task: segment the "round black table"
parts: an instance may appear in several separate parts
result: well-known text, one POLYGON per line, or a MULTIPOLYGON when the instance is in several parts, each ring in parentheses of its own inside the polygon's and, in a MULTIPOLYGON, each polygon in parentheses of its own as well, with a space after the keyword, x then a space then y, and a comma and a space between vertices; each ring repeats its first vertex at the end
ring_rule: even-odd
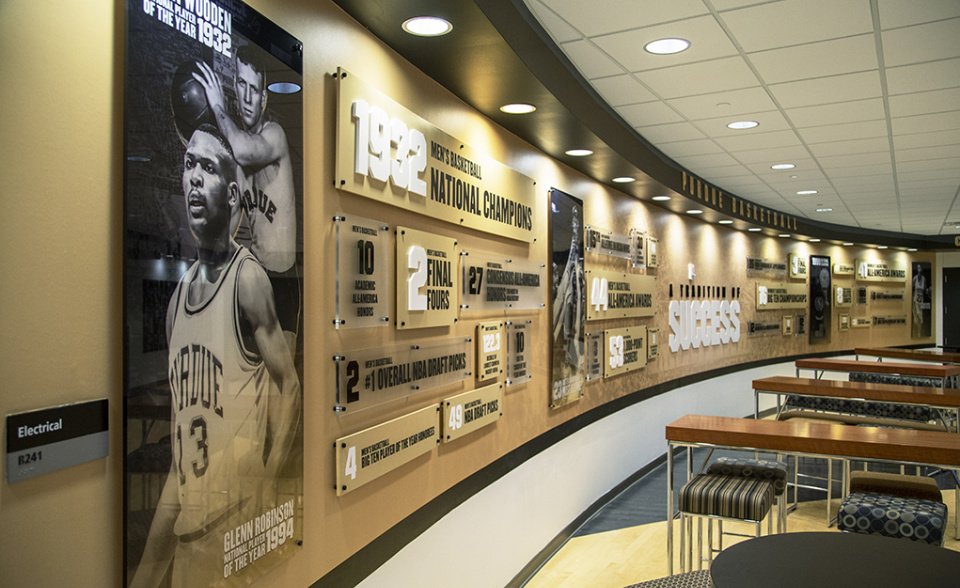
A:
POLYGON ((802 532, 773 535, 747 540, 725 549, 717 555, 709 571, 715 588, 812 588, 854 588, 858 587, 887 588, 956 586, 960 581, 960 552, 909 540, 853 533, 825 532, 802 532))

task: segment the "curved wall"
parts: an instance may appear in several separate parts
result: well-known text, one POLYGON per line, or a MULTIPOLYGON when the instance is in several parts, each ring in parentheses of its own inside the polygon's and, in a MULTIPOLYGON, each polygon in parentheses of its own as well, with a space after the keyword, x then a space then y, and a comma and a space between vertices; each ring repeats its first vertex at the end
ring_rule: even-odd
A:
MULTIPOLYGON (((810 347, 802 337, 744 337, 736 344, 669 352, 667 309, 683 284, 740 290, 741 320, 779 320, 780 312, 755 310, 754 282, 744 271, 746 256, 785 260, 788 253, 825 254, 845 263, 879 252, 822 247, 794 240, 762 238, 674 215, 594 183, 498 128, 405 62, 327 0, 251 0, 250 5, 304 42, 305 376, 304 546, 302 552, 266 575, 256 586, 355 585, 375 564, 406 548, 424 555, 401 556, 367 581, 393 586, 414 569, 437 568, 437 586, 462 564, 479 587, 507 580, 589 504, 663 452, 662 426, 685 411, 748 415, 750 404, 705 382, 655 395, 663 384, 682 385, 706 372, 812 353, 837 353, 857 345, 931 344, 933 339, 911 339, 908 328, 863 329, 834 335, 830 343, 810 347), (549 311, 477 313, 454 327, 401 332, 384 328, 375 333, 333 330, 332 216, 342 211, 457 238, 463 248, 547 261, 547 189, 557 188, 585 200, 585 223, 624 235, 638 227, 661 240, 661 266, 646 273, 656 276, 658 313, 654 318, 589 321, 587 331, 638 325, 661 329, 661 355, 640 371, 587 384, 585 398, 558 410, 550 410, 547 343, 551 336, 549 311), (418 409, 471 387, 470 383, 445 388, 353 416, 337 418, 333 412, 334 365, 330 358, 337 352, 471 334, 478 321, 507 317, 532 317, 541 348, 531 381, 505 393, 503 419, 471 436, 438 449, 341 498, 334 491, 334 440, 418 409), (530 245, 473 231, 344 193, 334 189, 336 87, 331 74, 341 65, 451 135, 536 181, 538 240, 530 245), (523 533, 510 532, 516 549, 496 547, 497 519, 484 515, 489 504, 497 504, 500 520, 523 521, 523 533), (448 565, 434 556, 462 546, 465 550, 448 565), (466 549, 480 537, 483 557, 471 559, 466 549), (612 407, 636 393, 647 400, 612 407), (686 278, 689 263, 696 265, 697 279, 686 278), (594 410, 612 415, 593 423, 594 410), (422 542, 412 539, 433 522, 422 542), (593 424, 568 435, 581 421, 593 424), (446 504, 465 504, 447 514, 446 504)), ((123 574, 122 315, 122 151, 123 3, 100 0, 56 5, 28 0, 6 0, 0 9, 0 69, 9 83, 0 88, 0 130, 9 147, 0 163, 7 223, 0 236, 4 256, 0 326, 2 337, 0 413, 7 414, 104 397, 110 399, 110 457, 0 487, 0 585, 54 586, 66 578, 81 586, 120 586, 123 574)), ((623 262, 588 254, 587 268, 623 270, 623 262)), ((895 253, 885 259, 935 261, 934 255, 895 253)), ((730 375, 733 389, 746 390, 747 372, 730 375)))

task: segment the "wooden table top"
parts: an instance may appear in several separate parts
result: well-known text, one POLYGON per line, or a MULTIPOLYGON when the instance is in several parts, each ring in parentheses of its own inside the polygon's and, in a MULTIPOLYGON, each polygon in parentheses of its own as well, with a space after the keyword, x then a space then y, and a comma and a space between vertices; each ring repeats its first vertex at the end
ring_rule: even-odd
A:
POLYGON ((828 380, 777 376, 753 380, 753 390, 766 392, 838 398, 845 398, 948 407, 960 407, 960 389, 931 387, 925 387, 845 381, 841 380, 828 380))
POLYGON ((831 455, 854 458, 899 461, 953 467, 960 467, 960 436, 954 433, 871 427, 857 427, 828 423, 764 420, 698 415, 687 415, 665 426, 665 438, 671 442, 704 444, 806 454, 831 455))
POLYGON ((940 378, 960 375, 960 366, 950 366, 927 364, 915 364, 888 362, 862 361, 827 358, 796 359, 795 367, 805 369, 879 373, 934 377, 940 378))
POLYGON ((882 347, 884 348, 855 348, 855 354, 889 358, 908 359, 920 361, 942 362, 949 363, 960 363, 960 353, 952 352, 945 352, 941 350, 922 350, 882 347))

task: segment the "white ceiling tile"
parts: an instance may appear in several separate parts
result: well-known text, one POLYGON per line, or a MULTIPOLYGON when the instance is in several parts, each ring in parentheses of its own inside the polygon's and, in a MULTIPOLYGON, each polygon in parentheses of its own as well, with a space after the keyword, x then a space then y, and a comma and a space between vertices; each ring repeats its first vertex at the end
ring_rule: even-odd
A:
POLYGON ((891 95, 911 93, 957 87, 960 83, 960 58, 956 58, 933 62, 897 67, 889 67, 885 69, 888 91, 891 95))
MULTIPOLYGON (((960 87, 954 87, 945 89, 896 95, 889 98, 891 117, 903 117, 923 114, 944 112, 956 110, 960 104, 960 87)), ((956 83, 960 86, 960 79, 956 83)))
POLYGON ((729 154, 723 153, 718 154, 711 154, 707 155, 691 156, 678 159, 679 163, 692 170, 709 167, 717 167, 735 164, 736 162, 729 154))
POLYGON ((606 78, 595 79, 591 81, 592 85, 608 104, 615 107, 631 104, 654 101, 658 98, 647 90, 631 75, 625 74, 606 78))
POLYGON ((601 78, 625 73, 623 68, 589 41, 579 40, 563 44, 562 49, 586 79, 601 78))
POLYGON ((637 75, 639 79, 661 97, 666 99, 720 92, 758 86, 759 82, 753 73, 740 57, 728 57, 706 62, 693 63, 664 69, 647 71, 637 75))
POLYGON ((745 165, 764 165, 769 166, 776 163, 791 162, 802 159, 809 159, 810 153, 803 147, 779 147, 775 149, 752 149, 749 151, 738 151, 736 157, 745 165))
POLYGON ((826 169, 827 176, 833 180, 837 178, 852 178, 860 176, 871 176, 884 173, 892 174, 892 164, 877 164, 870 165, 847 167, 840 167, 833 169, 826 169))
POLYGON ((781 179, 784 181, 792 181, 791 175, 800 178, 808 174, 813 174, 820 175, 820 170, 815 161, 807 153, 804 157, 776 162, 779 163, 790 163, 795 165, 794 169, 782 170, 774 170, 769 167, 773 164, 766 163, 756 164, 750 164, 745 166, 757 175, 769 176, 781 179))
POLYGON ((662 102, 651 102, 647 103, 623 106, 616 109, 619 114, 633 127, 640 127, 682 121, 682 117, 662 102))
POLYGON ((928 160, 912 161, 901 161, 898 157, 897 164, 898 175, 914 172, 925 173, 933 171, 946 170, 953 172, 960 170, 960 158, 949 158, 928 160))
POLYGON ((548 32, 555 43, 559 44, 582 38, 583 35, 576 29, 557 15, 538 0, 528 0, 527 5, 546 31, 548 32))
POLYGON ((799 128, 875 120, 881 120, 886 117, 882 98, 872 98, 864 100, 786 109, 786 114, 795 126, 799 128))
POLYGON ((956 145, 960 144, 960 129, 953 129, 943 131, 903 135, 894 135, 893 139, 895 147, 898 151, 923 147, 930 147, 956 145))
POLYGON ((695 140, 659 144, 659 148, 668 155, 675 158, 680 157, 698 155, 717 153, 722 153, 723 149, 710 139, 699 139, 695 140))
POLYGON ((657 144, 675 141, 680 141, 705 138, 704 134, 692 124, 684 122, 666 124, 641 127, 636 129, 644 138, 653 143, 657 144))
POLYGON ((720 57, 738 55, 738 51, 712 15, 706 15, 701 17, 607 35, 593 37, 591 40, 620 63, 629 71, 633 72, 670 67, 690 63, 714 59, 720 57), (679 37, 692 41, 690 47, 681 53, 670 55, 654 55, 642 49, 649 42, 660 39, 679 37))
POLYGON ((960 145, 950 145, 946 146, 927 147, 912 149, 899 149, 894 153, 899 166, 901 162, 906 162, 926 160, 951 159, 960 157, 960 145))
POLYGON ((706 14, 708 10, 701 0, 672 0, 666 3, 659 0, 602 0, 602 5, 598 5, 598 1, 588 2, 581 0, 542 0, 544 4, 554 11, 567 22, 574 25, 587 36, 592 36, 631 29, 706 14))
POLYGON ((804 128, 799 130, 800 135, 808 144, 812 144, 871 138, 885 138, 888 134, 885 120, 876 120, 842 124, 804 128))
POLYGON ((744 164, 758 164, 771 165, 776 163, 789 162, 796 160, 809 158, 810 155, 804 147, 781 147, 783 148, 765 149, 761 149, 736 152, 736 158, 744 164))
POLYGON ((856 36, 748 54, 748 58, 757 70, 764 82, 768 84, 837 75, 878 69, 879 65, 876 52, 876 43, 872 34, 856 36), (843 59, 837 59, 837 55, 842 55, 843 59))
POLYGON ((886 29, 911 25, 960 16, 960 4, 955 0, 931 0, 915 1, 893 0, 877 0, 878 9, 881 27, 886 29))
POLYGON ((721 17, 745 51, 751 52, 867 33, 873 30, 872 19, 869 0, 785 0, 723 13, 721 17))
POLYGON ((753 133, 752 130, 742 131, 738 134, 715 138, 714 140, 728 151, 735 153, 741 151, 775 148, 801 146, 800 141, 795 132, 790 130, 753 133))
POLYGON ((722 178, 735 177, 739 177, 744 176, 747 169, 740 165, 729 165, 725 166, 702 168, 700 172, 701 177, 706 180, 711 181, 722 178))
POLYGON ((882 95, 879 74, 875 71, 866 72, 770 85, 769 89, 782 107, 787 109, 808 106, 880 97, 882 95))
POLYGON ((859 153, 817 158, 828 174, 837 169, 845 168, 884 164, 889 164, 891 160, 890 152, 878 152, 874 153, 859 153))
POLYGON ((905 135, 919 133, 924 133, 956 129, 960 129, 960 109, 948 112, 944 112, 906 117, 894 118, 891 121, 891 125, 894 135, 905 135))
POLYGON ((839 190, 855 192, 877 188, 891 188, 894 184, 894 177, 892 172, 873 175, 864 175, 857 177, 837 177, 832 179, 832 182, 839 190))
POLYGON ((744 115, 728 116, 721 118, 694 121, 692 124, 703 131, 708 137, 719 137, 740 138, 777 131, 789 130, 790 126, 779 110, 763 112, 757 112, 744 115), (750 129, 732 129, 727 126, 730 122, 749 120, 759 123, 757 127, 750 129))
POLYGON ((766 91, 761 86, 753 87, 672 99, 665 101, 690 120, 697 120, 736 116, 749 113, 774 111, 777 107, 766 91))
POLYGON ((960 18, 886 31, 881 33, 885 66, 890 67, 924 62, 951 57, 960 57, 960 18))
POLYGON ((887 137, 872 138, 812 144, 809 147, 812 153, 818 157, 825 157, 858 153, 889 152, 890 146, 887 137))

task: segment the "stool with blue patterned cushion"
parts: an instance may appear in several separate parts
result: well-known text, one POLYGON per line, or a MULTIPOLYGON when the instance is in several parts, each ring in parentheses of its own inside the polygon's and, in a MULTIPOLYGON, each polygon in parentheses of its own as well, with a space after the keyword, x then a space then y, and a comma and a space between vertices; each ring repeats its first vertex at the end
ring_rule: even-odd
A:
POLYGON ((856 492, 848 495, 841 504, 838 513, 838 529, 842 531, 881 535, 896 538, 906 538, 942 546, 947 519, 947 507, 943 502, 875 493, 856 492))
MULTIPOLYGON (((681 519, 681 571, 692 571, 693 565, 693 519, 699 517, 717 519, 721 537, 719 547, 722 551, 722 520, 735 520, 754 523, 756 527, 755 537, 761 535, 760 521, 769 513, 775 497, 774 483, 764 479, 734 475, 710 474, 699 474, 681 488, 678 502, 681 519)), ((697 569, 702 566, 702 537, 698 524, 697 569)), ((708 533, 708 561, 712 561, 714 551, 712 533, 708 533)), ((768 534, 772 532, 772 517, 768 521, 768 534)))
POLYGON ((786 532, 786 501, 784 495, 787 484, 787 478, 788 468, 787 463, 770 460, 751 458, 722 456, 707 468, 707 474, 717 474, 739 476, 762 479, 773 483, 776 497, 778 520, 777 528, 779 533, 786 532))

